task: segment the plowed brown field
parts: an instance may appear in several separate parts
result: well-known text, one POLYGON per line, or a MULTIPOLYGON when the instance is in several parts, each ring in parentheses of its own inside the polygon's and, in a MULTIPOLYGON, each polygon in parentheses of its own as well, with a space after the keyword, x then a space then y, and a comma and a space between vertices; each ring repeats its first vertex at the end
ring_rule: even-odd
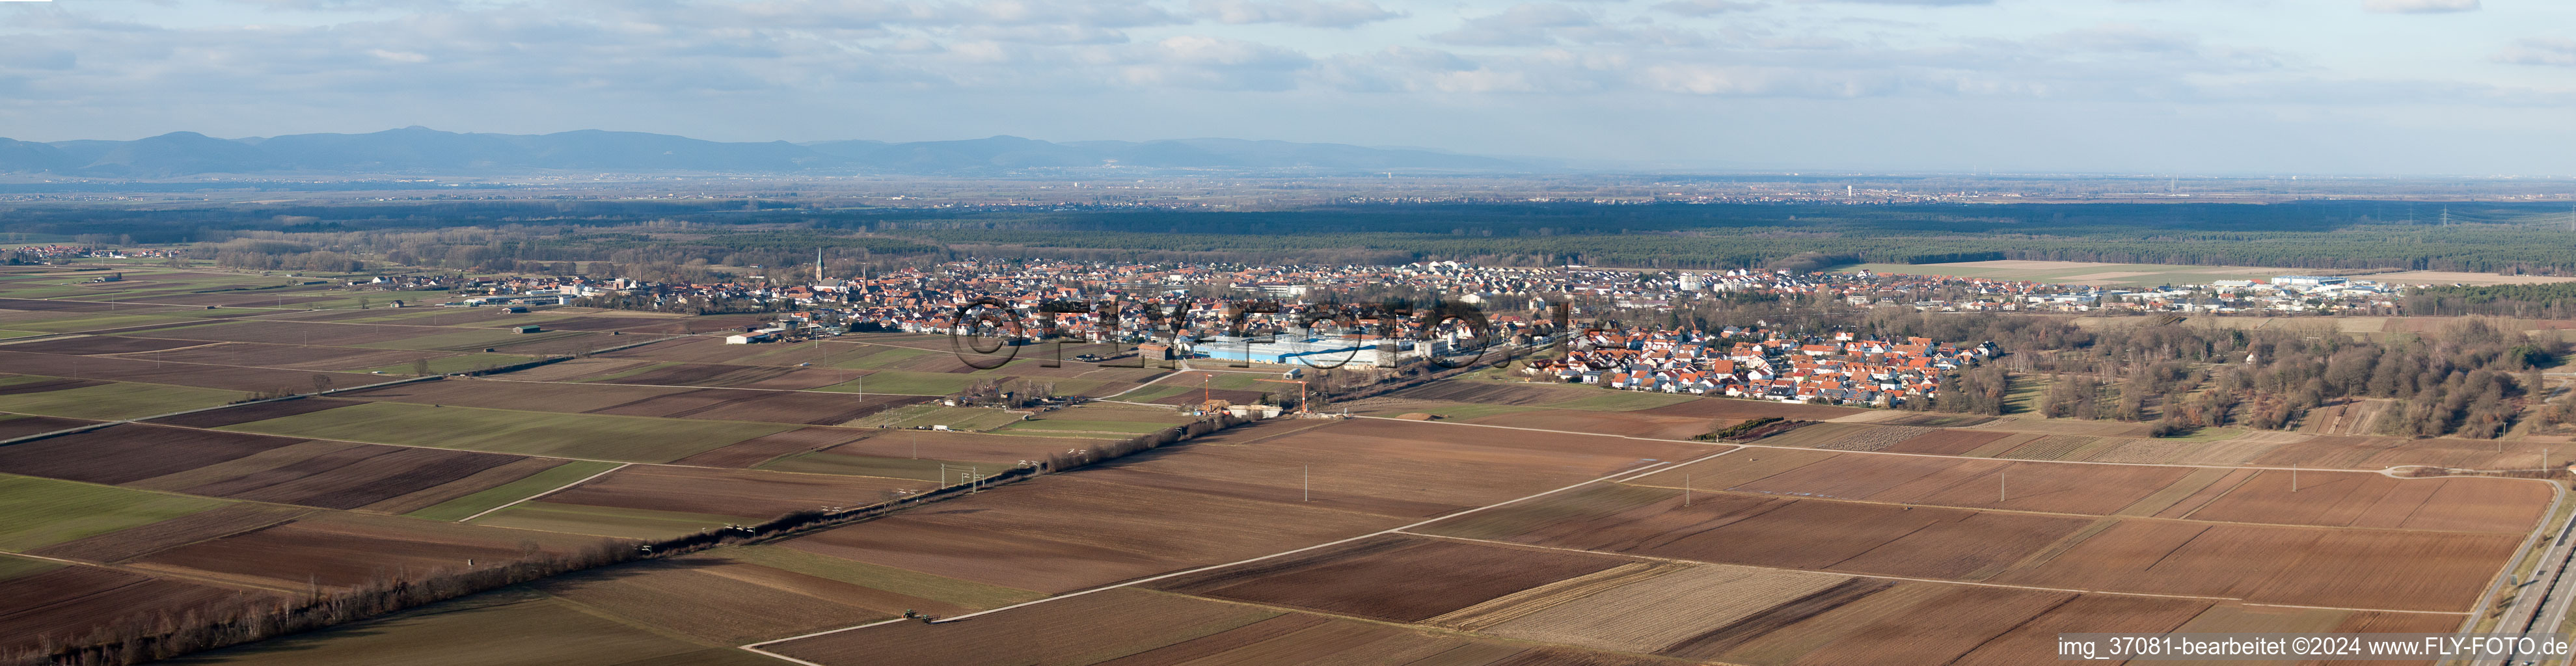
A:
POLYGON ((809 389, 843 383, 864 375, 861 371, 826 368, 809 368, 704 364, 683 364, 651 370, 626 377, 594 380, 598 383, 665 386, 722 387, 787 389, 809 389))
POLYGON ((40 641, 61 645, 121 618, 163 614, 182 615, 190 611, 251 599, 276 598, 283 602, 283 595, 152 578, 114 570, 85 566, 68 566, 30 575, 0 580, 0 651, 33 650, 40 641))
POLYGON ((674 464, 721 467, 749 468, 781 456, 829 448, 870 435, 868 431, 824 428, 803 428, 754 438, 680 459, 674 464))
POLYGON ((863 396, 850 394, 720 389, 699 389, 658 396, 588 411, 594 413, 642 416, 835 425, 861 418, 889 408, 931 401, 932 397, 887 395, 863 396))
POLYGON ((9 351, 0 347, 0 366, 13 372, 51 376, 167 384, 248 391, 287 389, 299 392, 311 391, 316 377, 320 377, 327 387, 342 388, 386 381, 382 376, 347 373, 241 367, 146 360, 107 356, 89 357, 9 351))
POLYGON ((304 441, 292 438, 139 425, 119 425, 92 431, 0 447, 0 472, 109 484, 120 484, 181 472, 237 459, 304 441))
POLYGON ((930 490, 930 482, 869 477, 651 466, 632 466, 541 498, 541 502, 736 516, 757 522, 795 511, 872 504, 886 499, 886 491, 897 489, 930 490))
POLYGON ((2552 497, 2551 489, 2541 482, 2493 478, 2451 478, 2397 479, 2375 473, 2299 471, 2296 490, 2291 489, 2291 472, 2265 469, 2188 516, 2200 520, 2490 532, 2520 534, 2528 531, 2547 509, 2552 497))
POLYGON ((1196 441, 1188 450, 1161 451, 1107 463, 1085 475, 1125 483, 1239 498, 1403 517, 1422 517, 1497 502, 1641 466, 1644 459, 1679 459, 1717 450, 1703 445, 1357 418, 1342 422, 1284 421, 1247 425, 1196 441))
POLYGON ((263 402, 150 420, 145 423, 162 424, 195 428, 214 428, 321 411, 358 404, 359 401, 316 397, 263 402))
POLYGON ((2265 603, 2455 612, 2466 611, 2520 541, 2520 536, 2215 524, 2159 521, 2122 521, 2035 568, 1999 575, 1994 581, 2055 587, 2240 598, 2265 603))
POLYGON ((1659 415, 1640 412, 1616 412, 1585 410, 1548 409, 1536 411, 1499 414, 1468 419, 1470 423, 1551 430, 1669 439, 1687 439, 1709 433, 1733 422, 1725 420, 1697 417, 1659 415))
POLYGON ((113 562, 142 556, 165 549, 267 527, 310 514, 314 510, 243 503, 230 503, 212 509, 158 522, 34 549, 30 553, 51 557, 104 562, 113 562))
POLYGON ((1388 535, 1330 548, 1157 582, 1154 588, 1215 597, 1401 622, 1417 622, 1530 588, 1603 570, 1626 563, 1621 559, 1603 556, 1493 546, 1388 535))
POLYGON ((1249 625, 1281 615, 1275 611, 1132 589, 1116 589, 1008 611, 985 619, 940 624, 898 623, 777 644, 763 648, 799 659, 838 666, 897 663, 938 663, 956 666, 1009 666, 1066 663, 1066 646, 1085 646, 1085 651, 1103 658, 1139 653, 1249 625))
POLYGON ((1897 443, 1883 450, 1892 452, 1923 453, 1946 455, 1962 454, 1989 443, 2011 436, 2009 432, 1944 429, 1924 434, 1897 443))
POLYGON ((545 552, 565 552, 609 543, 599 538, 350 513, 321 512, 281 525, 172 548, 131 560, 136 566, 176 568, 207 576, 293 589, 314 585, 339 588, 402 573, 465 568, 469 558, 498 563, 523 555, 526 544, 545 552))
POLYGON ((30 416, 20 416, 12 418, 0 419, 0 440, 63 430, 96 423, 96 421, 52 417, 30 416))
MULTIPOLYGON (((366 348, 249 343, 221 343, 164 352, 130 354, 126 358, 141 360, 300 369, 359 369, 401 365, 420 359, 430 359, 455 356, 450 352, 370 349, 366 348)), ((186 344, 205 344, 199 341, 186 344)))
POLYGON ((1044 476, 990 492, 868 522, 798 537, 783 543, 787 548, 1025 590, 1061 592, 1200 565, 1217 564, 1373 532, 1409 521, 1291 504, 1237 499, 1094 480, 1087 474, 1044 476))
POLYGON ((159 351, 201 345, 205 342, 111 336, 86 336, 80 337, 32 342, 9 345, 10 350, 24 352, 85 355, 159 351))
POLYGON ((438 381, 421 382, 335 394, 350 399, 573 413, 585 412, 688 391, 684 388, 582 384, 552 384, 452 378, 438 381))

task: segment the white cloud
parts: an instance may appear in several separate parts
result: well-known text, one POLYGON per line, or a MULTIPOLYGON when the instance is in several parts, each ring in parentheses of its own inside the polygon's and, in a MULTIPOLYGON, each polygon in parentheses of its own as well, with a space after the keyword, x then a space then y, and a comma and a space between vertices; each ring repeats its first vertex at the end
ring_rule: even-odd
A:
POLYGON ((1508 47, 1515 46, 1603 45, 1623 46, 1691 46, 1705 43, 1708 39, 1699 33, 1656 25, 1642 17, 1614 25, 1604 22, 1594 12, 1561 4, 1531 2, 1515 5, 1499 13, 1466 19, 1457 29, 1427 36, 1430 41, 1451 45, 1508 47))
MULTIPOLYGON (((1587 128, 1586 133, 1646 135, 1703 120, 1676 109, 1920 109, 1982 105, 2044 113, 2077 108, 2226 115, 2216 109, 2331 107, 2348 118, 2439 105, 2476 122, 2524 128, 2505 118, 2573 105, 2569 93, 2547 93, 2465 62, 2446 80, 2393 80, 2313 42, 2219 35, 2235 4, 2168 2, 2126 24, 2096 24, 2034 14, 2008 24, 1882 21, 1947 12, 1901 12, 1856 0, 1649 0, 1627 3, 1470 3, 1464 14, 1375 0, 478 0, 234 0, 233 13, 192 11, 184 21, 113 3, 0 3, 0 126, 23 137, 140 136, 184 129, 225 136, 363 130, 418 123, 479 132, 598 127, 660 131, 734 139, 1020 135, 1106 139, 1087 122, 1129 123, 1148 135, 1187 121, 1194 135, 1298 136, 1334 141, 1359 118, 1403 115, 1447 133, 1510 133, 1528 125, 1444 118, 1424 109, 1446 104, 1507 119, 1517 108, 1623 106, 1637 114, 1634 126, 1587 128)), ((2576 39, 2532 38, 2471 59, 2576 68, 2576 39)), ((1740 121, 1810 129, 1822 122, 1802 112, 1740 121)), ((2440 21, 2425 24, 2424 41, 2482 38, 2440 21)), ((2347 11, 2341 27, 2380 21, 2347 11)), ((1895 4, 1982 4, 1917 0, 1895 4)))
POLYGON ((2576 39, 2560 38, 2528 38, 2518 41, 2516 45, 2509 47, 2495 57, 2497 61, 2516 64, 2576 67, 2576 39))
POLYGON ((1684 16, 1701 17, 1726 13, 1751 11, 1765 8, 1763 4, 1733 0, 1675 0, 1654 5, 1655 9, 1684 16))
POLYGON ((2383 13, 2442 13, 2472 11, 2481 9, 2481 0, 2366 0, 2364 7, 2367 11, 2383 13))
POLYGON ((1193 0, 1189 6, 1197 16, 1224 24, 1245 24, 1278 23, 1321 28, 1347 28, 1402 17, 1406 14, 1385 9, 1368 0, 1193 0))
POLYGON ((1994 0, 1805 0, 1809 2, 1836 2, 1866 4, 1931 6, 1949 6, 1982 5, 1994 4, 1994 0))

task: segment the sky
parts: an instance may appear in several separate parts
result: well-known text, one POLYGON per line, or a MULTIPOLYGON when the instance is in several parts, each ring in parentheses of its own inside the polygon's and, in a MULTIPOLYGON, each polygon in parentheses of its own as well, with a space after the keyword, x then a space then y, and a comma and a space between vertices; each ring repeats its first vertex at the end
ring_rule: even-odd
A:
POLYGON ((179 130, 232 138, 425 126, 446 131, 528 133, 597 129, 654 132, 725 141, 935 140, 1010 135, 1057 141, 1223 137, 1414 147, 1644 169, 2215 174, 2576 175, 2576 1, 2535 0, 1561 0, 1482 2, 1375 0, 0 0, 0 136, 25 140, 132 139, 179 130))

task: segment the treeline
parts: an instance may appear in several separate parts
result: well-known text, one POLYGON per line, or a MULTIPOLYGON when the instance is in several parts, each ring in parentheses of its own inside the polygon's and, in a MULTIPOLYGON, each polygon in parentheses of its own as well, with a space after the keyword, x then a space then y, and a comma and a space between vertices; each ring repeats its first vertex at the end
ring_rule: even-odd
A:
POLYGON ((908 258, 949 256, 943 248, 916 240, 863 235, 829 235, 806 232, 745 232, 733 227, 717 227, 714 234, 697 233, 690 225, 666 222, 632 225, 604 230, 569 226, 462 227, 429 231, 300 232, 256 231, 235 233, 222 240, 190 247, 189 257, 236 269, 350 272, 367 270, 366 256, 382 256, 381 265, 465 271, 577 274, 603 278, 629 277, 655 281, 703 281, 716 278, 709 265, 762 266, 808 276, 818 248, 826 254, 827 268, 844 277, 881 270, 908 258))
POLYGON ((9 209, 0 229, 157 243, 273 237, 343 254, 381 253, 394 263, 462 270, 521 270, 529 262, 608 262, 625 267, 809 264, 815 247, 847 260, 864 252, 937 258, 972 256, 1107 260, 1341 264, 1455 260, 1522 267, 1568 263, 1641 268, 1713 269, 1762 267, 1804 255, 1847 261, 1910 264, 2002 259, 2548 274, 2576 274, 2576 232, 2566 228, 2563 207, 2494 203, 2415 204, 2335 201, 2253 204, 1850 205, 1728 204, 1597 205, 1584 203, 1332 205, 1273 211, 1210 211, 1127 208, 1033 212, 1023 208, 827 208, 813 200, 747 198, 735 200, 655 202, 544 200, 269 205, 233 204, 139 211, 107 206, 23 206, 9 209), (2434 209, 2446 205, 2463 224, 2437 225, 2434 209))
POLYGON ((2406 314, 2422 316, 2482 315, 2523 318, 2562 319, 2576 318, 2576 282, 2485 286, 2447 286, 2411 290, 2401 302, 2406 314))
MULTIPOLYGON (((2158 435, 2224 425, 2273 430, 2297 427, 2313 409, 2339 400, 2369 398, 2397 400, 2396 408, 2377 423, 2380 434, 2488 438, 2501 436, 2542 393, 2540 368, 2556 364, 2569 345, 2557 339, 2535 339, 2485 319, 2463 318, 2434 333, 2379 341, 2355 339, 2325 326, 2249 330, 2188 325, 2177 318, 2095 330, 2080 329, 2057 318, 1989 315, 1933 316, 1907 313, 1874 313, 1871 326, 1896 333, 1970 342, 1993 339, 2008 352, 2005 357, 1944 381, 1939 410, 2002 414, 2005 370, 2056 378, 2034 401, 2033 410, 2055 417, 2155 422, 2158 435)), ((2560 422, 2576 419, 2576 405, 2551 408, 2566 412, 2560 422)))
POLYGON ((1315 233, 1245 234, 1096 231, 949 230, 903 232, 982 256, 1149 261, 1228 261, 1252 263, 1352 263, 1344 257, 1369 257, 1377 263, 1448 260, 1511 266, 1572 264, 1659 269, 1761 268, 1805 254, 1833 257, 1838 262, 1917 264, 1999 259, 2200 265, 2266 266, 2320 270, 2434 270, 2491 273, 2576 275, 2576 233, 2509 227, 2357 227, 2338 232, 2208 232, 2170 233, 2138 229, 2077 235, 2057 231, 2040 235, 1969 234, 1941 230, 1910 234, 1708 230, 1652 233, 1496 236, 1346 231, 1375 228, 1357 222, 1315 233))
POLYGON ((299 599, 242 599, 231 604, 128 616, 73 636, 37 635, 37 648, 0 657, 0 663, 27 666, 119 666, 169 658, 213 648, 257 641, 381 615, 406 608, 583 569, 630 561, 646 555, 632 543, 608 543, 570 553, 528 553, 515 560, 470 568, 445 568, 419 573, 397 573, 346 589, 316 592, 299 599))

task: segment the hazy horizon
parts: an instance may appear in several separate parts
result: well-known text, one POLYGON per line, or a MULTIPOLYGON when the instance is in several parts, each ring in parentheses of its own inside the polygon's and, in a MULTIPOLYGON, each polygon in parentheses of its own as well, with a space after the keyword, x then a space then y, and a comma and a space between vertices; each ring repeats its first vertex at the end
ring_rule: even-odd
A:
POLYGON ((2562 118, 2576 95, 2576 42, 2543 27, 2576 24, 2576 5, 2468 0, 2286 0, 2250 4, 2196 0, 1705 0, 1440 4, 1402 0, 1173 0, 1158 2, 684 1, 646 5, 555 0, 503 4, 470 0, 64 0, 0 4, 0 132, 16 140, 131 139, 185 130, 218 137, 367 132, 417 125, 458 132, 532 134, 588 129, 658 133, 721 141, 950 140, 1007 135, 1061 142, 1209 137, 1426 148, 1464 154, 1656 167, 1925 172, 2564 176, 2576 173, 2576 156, 2535 148, 2576 139, 2562 118))

